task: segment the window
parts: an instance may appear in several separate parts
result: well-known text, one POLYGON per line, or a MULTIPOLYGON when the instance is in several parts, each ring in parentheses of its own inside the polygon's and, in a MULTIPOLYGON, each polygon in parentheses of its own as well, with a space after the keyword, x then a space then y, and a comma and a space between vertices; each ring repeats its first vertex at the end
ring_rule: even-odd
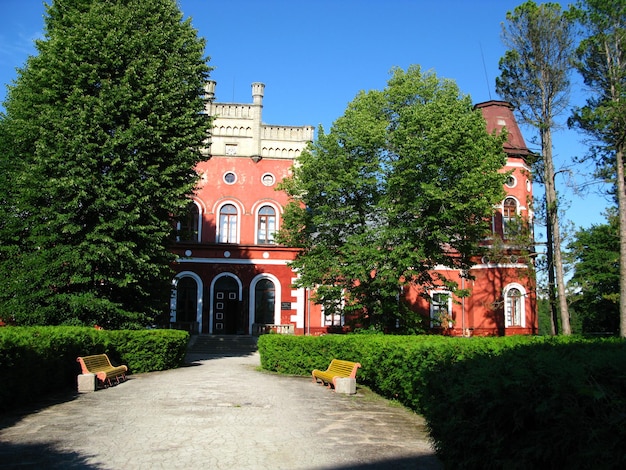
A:
POLYGON ((268 279, 262 279, 255 285, 255 323, 266 324, 274 324, 275 322, 274 316, 275 308, 275 287, 273 282, 268 279))
POLYGON ((262 206, 258 212, 257 235, 257 244, 274 244, 274 234, 276 230, 276 212, 274 208, 270 206, 262 206))
POLYGON ((451 297, 450 292, 444 291, 436 291, 431 294, 430 314, 431 318, 431 326, 436 327, 440 326, 445 328, 452 327, 451 304, 451 297))
POLYGON ((514 285, 506 287, 504 296, 505 298, 505 323, 506 327, 525 327, 525 307, 524 296, 521 287, 514 285))
POLYGON ((270 173, 267 173, 262 176, 262 183, 266 186, 271 186, 273 185, 275 181, 275 177, 270 173))
POLYGON ((177 224, 177 236, 176 240, 180 242, 199 242, 199 223, 200 219, 198 206, 194 202, 190 202, 179 220, 177 224))
POLYGON ((512 188, 516 186, 517 182, 516 178, 512 175, 509 175, 505 183, 507 187, 512 188))
POLYGON ((236 177, 235 173, 231 172, 228 172, 224 174, 224 181, 228 184, 233 184, 235 183, 237 178, 236 177))
POLYGON ((344 317, 342 313, 340 312, 333 312, 335 313, 327 314, 323 314, 324 320, 324 326, 330 327, 333 326, 337 327, 342 326, 343 326, 344 322, 344 317))
POLYGON ((226 204, 221 207, 219 215, 219 230, 218 239, 219 243, 237 243, 237 210, 235 206, 231 204, 226 204))
POLYGON ((507 226, 511 224, 515 220, 517 213, 517 201, 513 198, 509 197, 504 200, 503 206, 503 235, 507 235, 507 226))

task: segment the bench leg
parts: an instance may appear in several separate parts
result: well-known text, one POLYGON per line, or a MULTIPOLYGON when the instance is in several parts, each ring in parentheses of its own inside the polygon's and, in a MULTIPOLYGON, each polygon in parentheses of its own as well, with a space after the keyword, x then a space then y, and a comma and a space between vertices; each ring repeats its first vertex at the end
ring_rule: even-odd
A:
POLYGON ((77 378, 77 388, 79 393, 94 392, 97 387, 97 380, 95 374, 80 374, 77 378))
POLYGON ((351 395, 356 394, 356 379, 352 378, 335 378, 335 392, 340 393, 347 394, 351 395))

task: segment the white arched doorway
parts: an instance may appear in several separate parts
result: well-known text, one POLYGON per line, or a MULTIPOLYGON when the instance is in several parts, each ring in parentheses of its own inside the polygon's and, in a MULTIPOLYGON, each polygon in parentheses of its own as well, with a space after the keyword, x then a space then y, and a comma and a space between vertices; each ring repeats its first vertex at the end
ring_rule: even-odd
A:
POLYGON ((172 283, 173 285, 171 300, 170 304, 171 316, 170 320, 174 327, 178 329, 184 329, 193 333, 198 333, 202 323, 203 289, 203 283, 200 277, 196 273, 189 271, 184 271, 177 274, 172 283))

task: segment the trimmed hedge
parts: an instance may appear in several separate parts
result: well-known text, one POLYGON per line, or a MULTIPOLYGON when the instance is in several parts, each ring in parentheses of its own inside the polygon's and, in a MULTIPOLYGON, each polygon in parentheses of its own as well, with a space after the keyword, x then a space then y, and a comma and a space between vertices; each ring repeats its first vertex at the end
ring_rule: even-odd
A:
POLYGON ((266 335, 259 338, 258 344, 263 368, 289 374, 310 375, 312 368, 325 369, 333 357, 360 362, 363 366, 357 376, 358 380, 387 398, 395 399, 425 417, 438 455, 447 467, 472 469, 579 468, 626 468, 626 374, 626 342, 620 339, 591 340, 575 337, 552 337, 453 338, 438 336, 404 336, 356 335, 312 337, 266 335))
POLYGON ((175 368, 183 363, 189 336, 187 332, 174 330, 132 330, 110 331, 83 327, 42 326, 38 327, 0 327, 0 411, 22 404, 33 402, 51 393, 76 389, 77 375, 81 373, 79 364, 75 361, 78 356, 106 353, 113 364, 126 364, 129 368, 129 373, 136 373, 175 368))
POLYGON ((524 469, 531 468, 626 469, 626 343, 621 340, 600 340, 588 341, 560 339, 503 350, 494 356, 482 354, 463 361, 446 364, 442 370, 429 373, 425 378, 426 388, 422 412, 427 421, 438 453, 448 466, 461 469, 524 469))

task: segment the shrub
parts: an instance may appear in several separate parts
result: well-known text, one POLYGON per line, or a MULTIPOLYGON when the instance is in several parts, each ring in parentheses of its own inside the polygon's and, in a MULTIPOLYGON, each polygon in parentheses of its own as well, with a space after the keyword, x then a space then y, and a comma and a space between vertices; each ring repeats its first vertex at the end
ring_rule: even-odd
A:
POLYGON ((439 371, 433 371, 427 375, 423 411, 438 453, 445 463, 456 468, 478 469, 575 468, 626 468, 626 450, 623 445, 626 440, 626 344, 622 341, 589 341, 559 338, 500 350, 497 355, 483 354, 447 365, 439 371))
POLYGON ((0 403, 0 412, 16 405, 33 402, 49 394, 61 391, 76 390, 76 376, 81 373, 79 365, 75 359, 79 356, 107 353, 112 363, 117 364, 123 363, 128 365, 131 373, 145 372, 173 368, 182 365, 189 336, 186 332, 174 330, 131 330, 109 331, 83 327, 55 326, 38 326, 34 327, 0 327, 0 403))

